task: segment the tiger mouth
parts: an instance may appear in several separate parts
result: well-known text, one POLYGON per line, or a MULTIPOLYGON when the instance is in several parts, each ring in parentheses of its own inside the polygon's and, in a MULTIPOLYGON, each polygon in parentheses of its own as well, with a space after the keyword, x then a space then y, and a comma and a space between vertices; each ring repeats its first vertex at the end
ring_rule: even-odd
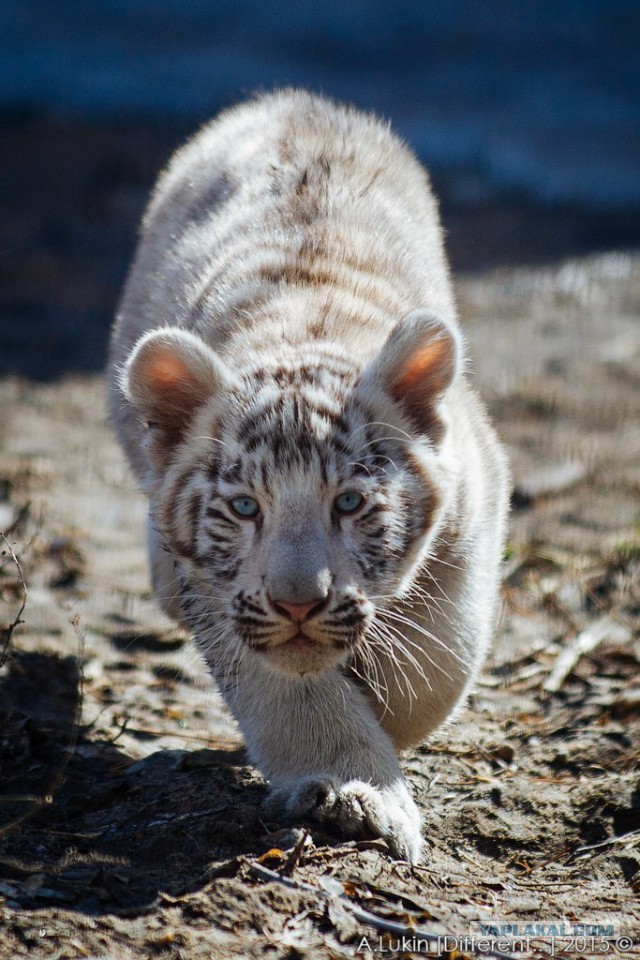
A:
POLYGON ((300 651, 315 648, 325 648, 329 645, 321 641, 312 637, 309 634, 299 631, 291 637, 279 642, 260 647, 260 652, 267 653, 274 650, 298 650, 300 651))
POLYGON ((285 643, 287 645, 292 647, 301 648, 317 645, 318 641, 301 631, 300 631, 285 643))
POLYGON ((282 673, 302 676, 322 673, 336 666, 344 659, 347 654, 346 650, 332 641, 328 642, 313 638, 302 632, 298 632, 288 639, 277 643, 262 646, 259 651, 272 666, 282 673))

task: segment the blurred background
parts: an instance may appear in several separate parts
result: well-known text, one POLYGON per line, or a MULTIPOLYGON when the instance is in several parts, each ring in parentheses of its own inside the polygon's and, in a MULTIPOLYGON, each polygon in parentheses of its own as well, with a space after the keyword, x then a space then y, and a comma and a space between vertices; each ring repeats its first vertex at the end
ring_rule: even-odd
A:
POLYGON ((91 371, 103 367, 109 326, 135 242, 136 226, 152 183, 174 148, 214 112, 259 90, 298 84, 385 115, 429 167, 439 197, 451 261, 457 273, 477 272, 503 265, 544 263, 586 252, 637 247, 640 240, 640 4, 635 0, 449 0, 326 0, 322 3, 281 0, 0 0, 0 370, 48 380, 70 370, 91 371))

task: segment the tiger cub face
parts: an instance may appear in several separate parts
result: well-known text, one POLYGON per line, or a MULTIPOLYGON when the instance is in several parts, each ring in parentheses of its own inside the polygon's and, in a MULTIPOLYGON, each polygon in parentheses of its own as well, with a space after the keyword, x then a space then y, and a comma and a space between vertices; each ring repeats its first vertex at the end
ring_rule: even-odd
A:
POLYGON ((377 608, 408 587, 437 534, 452 470, 445 453, 446 426, 440 404, 459 366, 456 334, 442 322, 420 312, 394 330, 379 355, 361 369, 340 347, 325 343, 254 357, 254 362, 235 373, 204 341, 174 327, 146 335, 135 347, 122 375, 122 387, 145 421, 152 514, 166 549, 176 558, 182 610, 202 645, 235 650, 237 655, 260 657, 275 669, 295 674, 318 673, 345 660, 365 640, 377 608))

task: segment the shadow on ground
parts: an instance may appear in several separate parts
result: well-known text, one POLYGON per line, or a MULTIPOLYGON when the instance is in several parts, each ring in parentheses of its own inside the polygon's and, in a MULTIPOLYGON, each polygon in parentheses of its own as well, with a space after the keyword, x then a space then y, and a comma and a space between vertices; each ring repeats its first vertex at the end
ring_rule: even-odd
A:
POLYGON ((55 905, 88 913, 137 913, 156 902, 160 891, 176 896, 199 889, 214 877, 225 875, 225 864, 240 854, 256 848, 266 831, 259 810, 264 791, 257 781, 248 782, 243 750, 158 751, 137 762, 121 750, 115 742, 89 740, 87 727, 77 726, 81 689, 76 658, 16 651, 0 686, 0 891, 21 910, 55 905))

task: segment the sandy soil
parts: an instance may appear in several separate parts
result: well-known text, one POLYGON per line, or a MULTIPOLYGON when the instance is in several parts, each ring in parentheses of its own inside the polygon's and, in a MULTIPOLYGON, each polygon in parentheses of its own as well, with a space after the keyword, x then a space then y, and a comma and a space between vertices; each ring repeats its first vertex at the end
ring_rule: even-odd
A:
MULTIPOLYGON (((418 869, 391 860, 382 841, 345 842, 307 823, 288 825, 266 819, 260 807, 266 787, 246 762, 236 733, 187 638, 161 617, 149 595, 142 534, 144 507, 106 425, 101 376, 71 377, 43 386, 12 377, 0 382, 0 525, 7 537, 0 563, 1 616, 5 627, 18 615, 24 592, 13 549, 29 590, 20 624, 9 637, 0 677, 0 958, 345 957, 379 948, 378 932, 352 914, 358 905, 384 919, 460 936, 480 933, 480 924, 594 924, 618 938, 640 936, 640 638, 640 479, 640 257, 610 254, 544 268, 501 270, 459 282, 459 299, 477 376, 512 458, 515 486, 501 619, 491 659, 461 721, 405 757, 404 765, 425 816, 426 858, 418 869), (294 881, 297 890, 259 875, 260 865, 294 881)), ((596 946, 555 941, 578 957, 605 947, 596 934, 596 946)), ((392 936, 386 947, 397 956, 410 956, 392 936)), ((541 934, 535 950, 548 954, 552 940, 541 934)))

